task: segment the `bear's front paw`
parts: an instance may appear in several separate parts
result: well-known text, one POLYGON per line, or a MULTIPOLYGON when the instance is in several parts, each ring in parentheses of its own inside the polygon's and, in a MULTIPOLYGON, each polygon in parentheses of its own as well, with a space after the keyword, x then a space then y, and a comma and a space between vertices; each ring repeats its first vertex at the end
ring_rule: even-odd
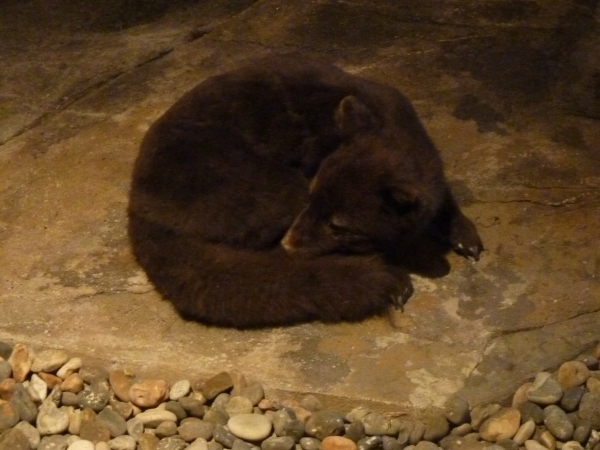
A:
POLYGON ((395 309, 404 312, 404 305, 413 294, 414 290, 412 283, 407 275, 407 279, 404 279, 399 283, 397 291, 391 295, 391 301, 395 309))
POLYGON ((460 220, 455 221, 451 230, 449 238, 451 246, 456 253, 467 258, 472 258, 478 262, 481 252, 485 249, 479 236, 475 226, 470 220, 463 216, 460 220))

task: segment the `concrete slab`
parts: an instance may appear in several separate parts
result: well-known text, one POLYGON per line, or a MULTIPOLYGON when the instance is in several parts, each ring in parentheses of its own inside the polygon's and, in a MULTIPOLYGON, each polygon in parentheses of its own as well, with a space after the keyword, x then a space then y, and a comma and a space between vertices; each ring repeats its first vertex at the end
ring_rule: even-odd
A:
MULTIPOLYGON (((63 348, 75 353, 174 379, 184 374, 196 378, 235 367, 274 390, 318 393, 341 405, 374 402, 383 410, 427 411, 460 390, 473 404, 507 397, 523 380, 585 350, 600 339, 600 220, 600 105, 594 85, 600 64, 584 51, 600 40, 599 26, 590 22, 598 2, 575 6, 565 0, 549 6, 541 2, 450 2, 442 9, 427 1, 403 2, 359 0, 350 2, 231 1, 176 5, 171 10, 158 8, 132 23, 123 21, 127 11, 116 14, 118 27, 108 27, 111 8, 96 11, 81 28, 72 25, 74 10, 56 1, 52 20, 26 21, 25 17, 42 1, 3 3, 0 50, 3 65, 0 113, 0 340, 63 348), (125 234, 127 193, 131 169, 141 138, 150 124, 183 93, 208 76, 273 49, 298 49, 330 60, 350 71, 395 85, 409 95, 446 161, 448 177, 467 214, 476 221, 488 250, 477 265, 448 254, 449 274, 439 278, 415 277, 416 292, 404 311, 356 324, 323 325, 318 323, 256 331, 222 330, 184 321, 152 289, 131 256, 125 234)), ((87 17, 85 7, 76 18, 87 17)))

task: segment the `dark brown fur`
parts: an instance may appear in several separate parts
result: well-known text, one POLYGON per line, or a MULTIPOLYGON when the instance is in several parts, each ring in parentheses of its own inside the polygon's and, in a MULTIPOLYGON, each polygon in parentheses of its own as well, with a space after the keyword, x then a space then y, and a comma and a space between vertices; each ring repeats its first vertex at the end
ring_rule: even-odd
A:
POLYGON ((160 293, 170 300, 184 317, 222 326, 249 327, 287 324, 309 320, 352 321, 383 311, 399 297, 407 297, 412 291, 409 278, 385 262, 426 229, 435 226, 457 252, 478 259, 482 246, 474 226, 458 209, 445 182, 441 160, 407 99, 393 88, 347 74, 332 66, 297 57, 272 56, 235 71, 205 80, 168 110, 149 130, 135 165, 129 207, 129 234, 135 255, 160 293))

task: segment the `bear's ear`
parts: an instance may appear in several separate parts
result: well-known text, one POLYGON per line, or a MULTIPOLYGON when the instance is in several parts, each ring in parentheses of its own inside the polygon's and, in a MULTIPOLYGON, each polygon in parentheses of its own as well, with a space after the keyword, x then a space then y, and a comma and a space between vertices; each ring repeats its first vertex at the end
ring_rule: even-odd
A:
POLYGON ((343 98, 339 104, 335 113, 335 120, 338 130, 343 137, 349 137, 362 132, 367 132, 375 128, 377 120, 367 106, 355 97, 351 95, 343 98))

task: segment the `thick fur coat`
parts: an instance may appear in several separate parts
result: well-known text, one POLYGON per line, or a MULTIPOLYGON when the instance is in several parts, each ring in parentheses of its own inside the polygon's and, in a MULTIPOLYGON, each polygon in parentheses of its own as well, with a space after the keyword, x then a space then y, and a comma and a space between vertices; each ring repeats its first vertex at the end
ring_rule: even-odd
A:
POLYGON ((442 161, 407 99, 392 87, 350 75, 330 65, 295 56, 273 56, 257 60, 237 70, 206 79, 169 109, 148 131, 135 164, 129 204, 129 234, 135 256, 161 294, 173 303, 182 316, 211 324, 244 328, 288 324, 310 320, 333 321, 355 321, 385 310, 390 304, 403 302, 413 291, 408 276, 389 262, 421 233, 434 229, 460 254, 477 259, 483 248, 474 225, 460 212, 444 178, 442 161))

